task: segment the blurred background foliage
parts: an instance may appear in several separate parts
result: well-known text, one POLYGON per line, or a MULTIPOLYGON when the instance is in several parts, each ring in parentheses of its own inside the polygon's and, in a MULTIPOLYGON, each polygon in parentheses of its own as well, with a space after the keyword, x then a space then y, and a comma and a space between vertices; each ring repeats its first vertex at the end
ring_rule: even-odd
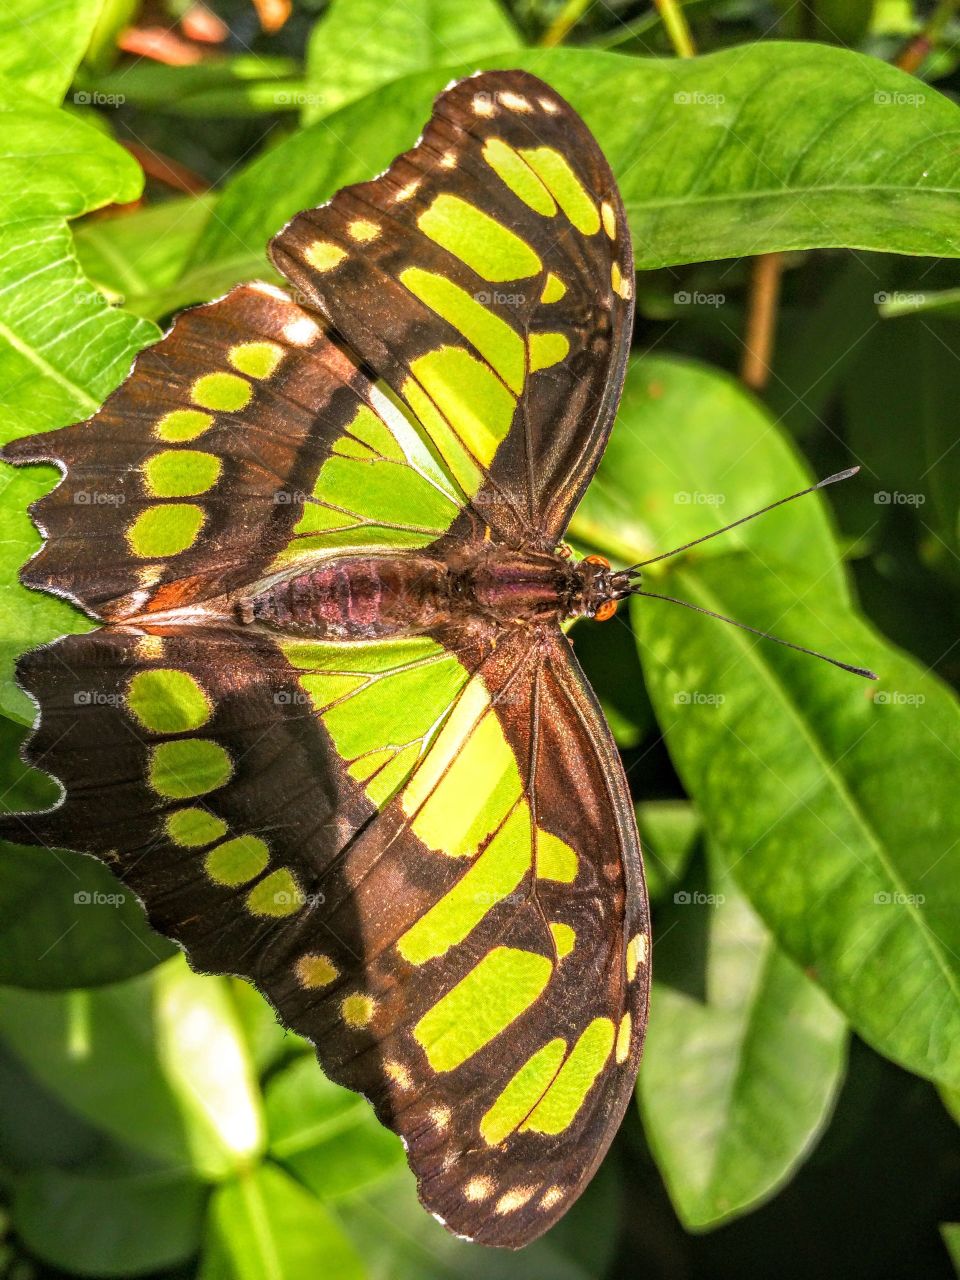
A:
MULTIPOLYGON (((396 0, 75 0, 66 5, 7 0, 0 15, 0 430, 3 440, 87 417, 179 307, 219 295, 237 280, 270 276, 263 245, 291 214, 378 170, 417 137, 435 93, 459 72, 520 64, 547 78, 587 117, 625 193, 639 270, 635 351, 614 440, 570 532, 577 546, 632 561, 683 543, 842 466, 861 465, 860 477, 651 569, 650 586, 879 670, 878 688, 658 601, 640 600, 608 626, 579 625, 573 639, 613 724, 635 796, 655 907, 655 999, 636 1101, 600 1173, 570 1215, 522 1256, 499 1254, 453 1240, 419 1208, 398 1142, 375 1123, 365 1102, 325 1081, 304 1042, 280 1029, 257 992, 237 981, 193 975, 102 866, 69 853, 5 847, 0 875, 0 1187, 3 1197, 0 1273, 14 1280, 67 1275, 259 1280, 310 1276, 580 1280, 605 1277, 942 1277, 960 1260, 960 908, 957 681, 960 676, 960 275, 960 23, 957 3, 878 0, 661 0, 396 0)), ((15 574, 39 541, 24 508, 55 479, 52 469, 5 470, 0 478, 0 792, 10 810, 52 804, 56 785, 17 762, 33 709, 12 681, 12 661, 25 648, 90 624, 65 602, 24 592, 15 574)))

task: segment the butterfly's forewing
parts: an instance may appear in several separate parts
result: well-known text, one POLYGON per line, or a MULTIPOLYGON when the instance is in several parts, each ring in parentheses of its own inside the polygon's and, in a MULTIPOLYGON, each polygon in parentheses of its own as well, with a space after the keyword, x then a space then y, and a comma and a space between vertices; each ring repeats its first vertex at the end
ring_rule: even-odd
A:
POLYGON ((445 532, 461 511, 461 497, 413 426, 371 383, 356 358, 331 339, 318 319, 271 285, 238 286, 222 300, 184 312, 163 340, 138 355, 132 374, 89 422, 12 442, 2 451, 5 461, 56 461, 65 472, 64 481, 32 509, 47 541, 21 575, 25 584, 70 596, 96 617, 113 620, 209 600, 283 569, 298 558, 343 548, 425 546, 445 532))
POLYGON ((602 453, 622 389, 632 321, 633 258, 624 210, 610 168, 584 122, 549 86, 525 72, 484 73, 461 81, 440 96, 420 142, 376 180, 342 189, 326 206, 297 215, 272 243, 271 254, 278 267, 432 429, 451 466, 497 536, 512 543, 557 542, 602 453))

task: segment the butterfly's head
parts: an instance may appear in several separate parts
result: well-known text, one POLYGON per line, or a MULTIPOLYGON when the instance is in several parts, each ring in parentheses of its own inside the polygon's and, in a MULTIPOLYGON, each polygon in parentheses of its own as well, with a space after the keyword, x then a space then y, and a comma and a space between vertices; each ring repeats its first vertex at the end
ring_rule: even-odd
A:
POLYGON ((639 576, 636 571, 613 570, 607 558, 597 555, 588 555, 576 565, 581 579, 581 605, 579 612, 598 621, 606 621, 614 616, 619 602, 637 589, 639 576))

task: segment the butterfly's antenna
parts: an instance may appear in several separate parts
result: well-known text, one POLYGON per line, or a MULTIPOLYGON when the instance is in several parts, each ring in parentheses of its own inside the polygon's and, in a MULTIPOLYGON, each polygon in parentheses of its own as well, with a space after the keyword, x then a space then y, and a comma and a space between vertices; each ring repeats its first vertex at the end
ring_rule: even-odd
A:
POLYGON ((856 475, 860 469, 858 465, 830 476, 809 487, 774 502, 719 529, 713 531, 664 553, 630 567, 629 571, 641 569, 646 566, 668 558, 728 531, 769 511, 807 494, 856 475))
POLYGON ((666 595, 644 591, 634 586, 630 594, 663 600, 674 603, 725 622, 763 638, 773 641, 781 645, 820 659, 844 670, 871 680, 879 679, 878 675, 871 670, 846 663, 805 647, 783 639, 739 621, 681 599, 666 595))

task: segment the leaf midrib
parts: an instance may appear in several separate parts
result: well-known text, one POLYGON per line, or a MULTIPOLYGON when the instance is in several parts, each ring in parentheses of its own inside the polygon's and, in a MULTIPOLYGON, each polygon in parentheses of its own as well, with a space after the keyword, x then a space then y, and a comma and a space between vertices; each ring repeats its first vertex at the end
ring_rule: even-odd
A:
POLYGON ((915 185, 869 184, 846 185, 840 184, 823 185, 813 184, 788 187, 764 188, 747 191, 719 193, 715 195, 682 196, 652 200, 636 200, 624 199, 624 206, 628 213, 634 209, 643 211, 711 204, 735 203, 778 197, 794 198, 798 195, 814 196, 839 194, 852 195, 862 198, 869 193, 927 195, 941 195, 956 197, 960 192, 960 184, 956 187, 919 187, 915 185))

